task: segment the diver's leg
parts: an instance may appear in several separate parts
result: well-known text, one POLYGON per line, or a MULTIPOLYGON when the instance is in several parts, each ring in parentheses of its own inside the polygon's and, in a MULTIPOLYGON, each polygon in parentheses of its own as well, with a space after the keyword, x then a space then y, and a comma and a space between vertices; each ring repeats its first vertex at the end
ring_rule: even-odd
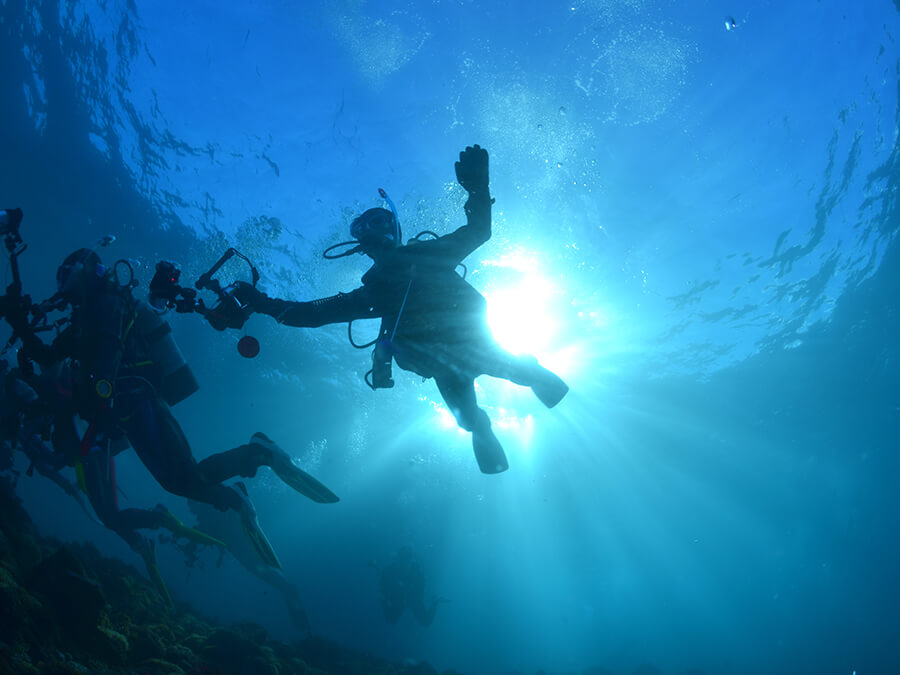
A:
POLYGON ((154 397, 142 396, 129 402, 128 413, 122 423, 128 438, 141 460, 160 485, 170 493, 208 503, 220 510, 232 509, 240 511, 243 501, 235 490, 220 484, 209 481, 201 472, 193 456, 188 442, 179 424, 165 404, 154 397))
POLYGON ((424 576, 420 565, 417 563, 410 567, 407 578, 407 605, 415 618, 421 625, 427 627, 432 623, 436 609, 436 601, 432 606, 426 607, 424 588, 424 576))
POLYGON ((441 395, 462 428, 473 433, 473 447, 480 470, 487 474, 499 473, 508 469, 508 462, 502 447, 491 429, 491 422, 486 412, 478 407, 474 387, 474 381, 454 374, 436 375, 435 380, 441 395))
POLYGON ((315 502, 324 503, 333 503, 339 501, 338 497, 318 480, 295 465, 290 455, 262 432, 256 432, 251 438, 250 443, 233 449, 212 455, 198 463, 202 473, 212 482, 220 482, 236 476, 251 477, 255 476, 259 467, 265 465, 271 467, 279 477, 289 486, 315 502))
POLYGON ((89 499, 98 517, 103 525, 116 532, 133 548, 138 540, 137 530, 144 529, 155 530, 167 528, 174 536, 187 539, 203 544, 224 547, 222 542, 198 530, 186 526, 161 503, 152 509, 128 508, 118 509, 118 489, 116 483, 114 457, 106 458, 105 453, 94 453, 83 462, 83 474, 89 499))
POLYGON ((251 478, 255 476, 259 467, 267 463, 265 453, 257 445, 246 444, 226 451, 214 454, 198 462, 201 473, 211 482, 220 483, 231 478, 239 476, 251 478))
POLYGON ((83 460, 82 469, 88 498, 97 516, 106 527, 117 534, 144 560, 148 575, 167 605, 171 607, 173 603, 157 566, 154 542, 137 532, 138 527, 153 527, 155 519, 151 512, 140 509, 131 509, 119 510, 113 458, 102 452, 96 452, 83 460))
POLYGON ((165 403, 156 397, 141 396, 129 402, 127 409, 129 413, 123 419, 123 426, 133 447, 143 462, 163 488, 172 493, 209 504, 220 510, 233 509, 240 515, 243 527, 251 543, 266 564, 280 569, 280 562, 258 523, 255 510, 249 500, 232 488, 207 480, 193 457, 187 440, 180 426, 165 403))
POLYGON ((119 509, 117 488, 115 476, 115 465, 113 459, 106 452, 96 451, 83 459, 82 468, 86 493, 96 515, 103 525, 115 532, 133 548, 140 535, 135 530, 144 528, 156 529, 156 519, 151 512, 141 509, 119 509))
POLYGON ((93 453, 81 461, 81 473, 85 490, 89 501, 97 517, 104 526, 118 534, 130 544, 130 535, 126 528, 121 528, 118 518, 118 511, 114 485, 106 465, 106 458, 104 453, 93 453))
POLYGON ((535 357, 530 355, 513 355, 497 345, 493 349, 485 350, 483 356, 482 372, 491 376, 509 380, 522 386, 530 387, 539 400, 547 407, 551 408, 558 404, 570 389, 567 384, 557 375, 541 365, 535 357))

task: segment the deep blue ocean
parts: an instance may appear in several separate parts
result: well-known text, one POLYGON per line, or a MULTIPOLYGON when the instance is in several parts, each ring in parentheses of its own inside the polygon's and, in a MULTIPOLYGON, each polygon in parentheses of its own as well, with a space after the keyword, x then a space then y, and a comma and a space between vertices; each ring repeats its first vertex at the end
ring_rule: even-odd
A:
MULTIPOLYGON (((321 251, 347 238, 351 218, 391 194, 407 237, 426 229, 445 235, 466 222, 453 165, 462 149, 477 142, 490 152, 493 238, 466 260, 467 279, 487 298, 493 333, 511 351, 532 353, 566 380, 572 392, 552 411, 516 385, 482 376, 477 391, 510 458, 507 473, 484 476, 432 382, 395 368, 396 387, 372 392, 363 381, 371 356, 348 345, 346 324, 301 330, 255 315, 241 331, 216 332, 196 314, 167 316, 202 388, 174 409, 198 460, 264 431, 342 498, 338 504, 316 504, 291 491, 266 467, 246 485, 289 579, 299 590, 314 633, 354 649, 478 675, 513 672, 581 673, 593 666, 628 675, 647 663, 669 674, 829 673, 866 675, 900 673, 900 137, 900 2, 815 0, 374 1, 0 1, 0 208, 22 207, 24 291, 39 299, 55 292, 55 268, 68 253, 111 233, 118 240, 100 254, 133 261, 142 297, 158 260, 176 261, 186 282, 195 279, 231 245, 253 260, 268 294, 304 301, 354 289, 368 266, 361 256, 326 262, 321 251), (382 614, 377 569, 405 546, 422 562, 427 594, 444 598, 428 628, 407 613, 392 625, 382 614), (242 359, 235 346, 244 333, 260 339, 260 356, 242 359)), ((175 600, 223 621, 256 620, 281 640, 297 637, 281 596, 234 561, 209 553, 190 568, 177 546, 158 543, 159 566, 175 600)), ((47 480, 20 478, 18 490, 41 531, 64 540, 87 540, 142 570, 140 558, 47 480)), ((116 459, 121 506, 165 505, 187 523, 193 518, 185 499, 165 493, 130 450, 116 459)), ((249 280, 248 266, 235 258, 219 275, 249 280)), ((357 342, 375 337, 377 321, 353 323, 357 342)))

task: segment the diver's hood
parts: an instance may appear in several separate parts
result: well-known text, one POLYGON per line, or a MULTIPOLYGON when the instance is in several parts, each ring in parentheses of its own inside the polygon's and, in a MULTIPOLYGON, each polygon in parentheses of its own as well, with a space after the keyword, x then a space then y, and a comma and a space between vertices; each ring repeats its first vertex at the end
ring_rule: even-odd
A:
POLYGON ((379 195, 390 205, 390 210, 378 207, 369 209, 353 220, 350 226, 351 241, 341 242, 326 249, 322 255, 327 259, 333 259, 345 257, 357 253, 364 253, 371 256, 372 252, 402 246, 402 233, 396 208, 393 202, 384 190, 379 188, 379 195), (331 252, 344 247, 350 247, 336 254, 331 252))
POLYGON ((78 291, 85 290, 95 280, 101 279, 106 271, 99 256, 94 250, 83 248, 75 251, 67 256, 59 267, 56 275, 58 295, 62 297, 71 298, 78 291))
POLYGON ((56 278, 57 282, 57 292, 54 296, 54 300, 62 299, 71 302, 75 300, 84 300, 102 281, 106 277, 108 269, 103 264, 97 252, 99 248, 108 246, 116 241, 116 236, 108 235, 98 239, 88 248, 82 248, 78 249, 67 256, 57 270, 56 278))
POLYGON ((402 239, 399 224, 393 212, 383 208, 378 207, 367 210, 351 222, 350 231, 351 237, 358 242, 363 249, 375 246, 381 247, 387 244, 395 246, 400 245, 402 239))

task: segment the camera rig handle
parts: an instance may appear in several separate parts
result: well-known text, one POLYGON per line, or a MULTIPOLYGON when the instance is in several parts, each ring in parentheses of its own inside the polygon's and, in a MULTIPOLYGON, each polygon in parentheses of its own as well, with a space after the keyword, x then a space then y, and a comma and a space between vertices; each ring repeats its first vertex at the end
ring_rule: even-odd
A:
POLYGON ((26 346, 37 339, 34 334, 38 330, 48 329, 35 328, 35 324, 42 318, 42 314, 29 295, 23 294, 23 288, 18 261, 18 257, 28 249, 20 234, 19 229, 24 214, 20 208, 0 210, 0 233, 9 257, 12 276, 12 281, 0 299, 0 318, 5 319, 12 329, 12 334, 0 354, 5 354, 20 338, 26 346), (35 318, 29 322, 29 314, 35 318))
POLYGON ((245 260, 251 269, 252 287, 256 286, 260 278, 258 270, 249 259, 234 248, 228 248, 218 260, 195 281, 194 288, 186 288, 178 285, 181 272, 174 263, 163 261, 157 263, 156 272, 150 284, 150 301, 157 309, 172 308, 181 313, 195 312, 201 314, 215 329, 220 331, 230 328, 242 328, 252 313, 245 296, 247 285, 241 282, 236 282, 224 287, 214 276, 228 260, 235 256, 245 260), (202 299, 197 297, 200 290, 208 290, 214 293, 217 299, 213 306, 207 306, 202 299))

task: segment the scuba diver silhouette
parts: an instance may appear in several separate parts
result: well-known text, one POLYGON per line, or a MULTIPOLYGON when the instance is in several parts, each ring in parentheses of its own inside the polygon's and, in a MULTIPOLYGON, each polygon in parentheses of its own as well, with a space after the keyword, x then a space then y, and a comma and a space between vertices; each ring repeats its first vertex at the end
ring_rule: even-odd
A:
POLYGON ((167 604, 171 607, 173 603, 157 564, 155 541, 138 531, 167 529, 175 539, 183 539, 200 545, 224 548, 224 543, 200 530, 186 526, 161 503, 151 509, 131 507, 120 509, 119 500, 120 489, 116 474, 115 456, 129 448, 126 437, 110 438, 108 451, 98 446, 88 449, 84 447, 76 425, 76 415, 73 396, 72 363, 66 360, 49 368, 40 376, 42 399, 52 409, 54 416, 52 440, 55 455, 75 467, 79 486, 86 495, 100 523, 117 534, 143 559, 148 575, 167 604))
MULTIPOLYGON (((112 458, 96 452, 83 457, 78 453, 79 439, 74 426, 74 412, 71 408, 71 398, 60 396, 40 396, 24 378, 20 368, 9 370, 6 360, 0 359, 0 373, 6 372, 0 383, 0 438, 12 448, 17 445, 31 461, 26 474, 30 476, 35 471, 51 480, 73 498, 92 521, 118 534, 144 561, 149 576, 167 605, 174 605, 157 566, 154 541, 140 534, 137 530, 167 528, 175 538, 184 538, 201 544, 223 546, 222 542, 184 525, 162 504, 152 509, 131 508, 119 510, 118 505, 118 490, 112 458), (60 473, 66 465, 74 465, 79 485, 74 484, 60 473), (41 437, 50 430, 52 420, 52 450, 41 437), (90 508, 85 501, 85 494, 90 504, 90 508)), ((30 377, 40 391, 45 390, 40 384, 52 381, 55 386, 66 381, 65 368, 53 366, 39 378, 30 377)), ((118 452, 128 446, 119 446, 118 452)))
MULTIPOLYGON (((221 483, 234 476, 254 476, 261 465, 270 465, 284 482, 315 501, 332 502, 339 500, 330 490, 294 465, 289 455, 262 433, 255 433, 248 444, 211 456, 198 463, 181 428, 169 407, 197 391, 198 385, 171 336, 170 326, 148 305, 132 296, 133 278, 123 285, 118 278, 119 261, 111 270, 105 267, 94 249, 79 249, 68 256, 57 271, 57 294, 48 302, 57 308, 71 306, 71 322, 50 345, 28 341, 29 356, 45 369, 70 358, 72 371, 71 397, 74 412, 89 424, 86 432, 78 440, 76 452, 88 461, 84 462, 88 475, 97 474, 98 482, 87 492, 97 500, 98 516, 111 518, 126 533, 141 527, 155 527, 143 517, 149 515, 157 526, 185 527, 161 511, 117 510, 114 482, 105 477, 114 474, 112 445, 125 438, 160 485, 170 493, 208 503, 220 510, 233 509, 240 517, 245 534, 264 563, 280 569, 279 560, 258 523, 255 510, 244 494, 221 483)), ((78 436, 72 425, 60 425, 59 433, 65 434, 78 436)))
POLYGON ((403 245, 396 210, 384 191, 380 191, 392 209, 371 208, 351 222, 352 241, 329 248, 325 255, 338 246, 353 245, 350 249, 331 258, 360 253, 370 256, 374 265, 362 276, 362 286, 350 292, 308 302, 288 301, 269 297, 246 283, 241 290, 250 310, 274 317, 281 324, 298 327, 313 327, 365 318, 381 317, 381 325, 374 352, 371 388, 392 387, 391 360, 401 368, 435 380, 442 397, 462 428, 472 433, 473 448, 480 471, 491 474, 508 470, 507 458, 491 427, 489 415, 477 405, 474 381, 482 373, 530 387, 543 404, 552 409, 565 395, 569 387, 556 375, 539 364, 535 356, 516 356, 503 349, 494 339, 487 324, 485 298, 455 271, 461 261, 491 237, 491 207, 494 201, 489 194, 489 160, 487 151, 476 144, 462 151, 455 165, 457 180, 469 195, 464 209, 468 222, 452 233, 429 240, 414 239, 403 245))
POLYGON ((381 566, 374 562, 369 563, 379 573, 379 587, 383 611, 386 621, 392 624, 398 622, 404 611, 408 608, 420 626, 428 627, 433 623, 438 605, 448 600, 432 595, 430 602, 425 603, 425 581, 424 572, 420 561, 410 546, 404 546, 395 552, 387 564, 381 566))

